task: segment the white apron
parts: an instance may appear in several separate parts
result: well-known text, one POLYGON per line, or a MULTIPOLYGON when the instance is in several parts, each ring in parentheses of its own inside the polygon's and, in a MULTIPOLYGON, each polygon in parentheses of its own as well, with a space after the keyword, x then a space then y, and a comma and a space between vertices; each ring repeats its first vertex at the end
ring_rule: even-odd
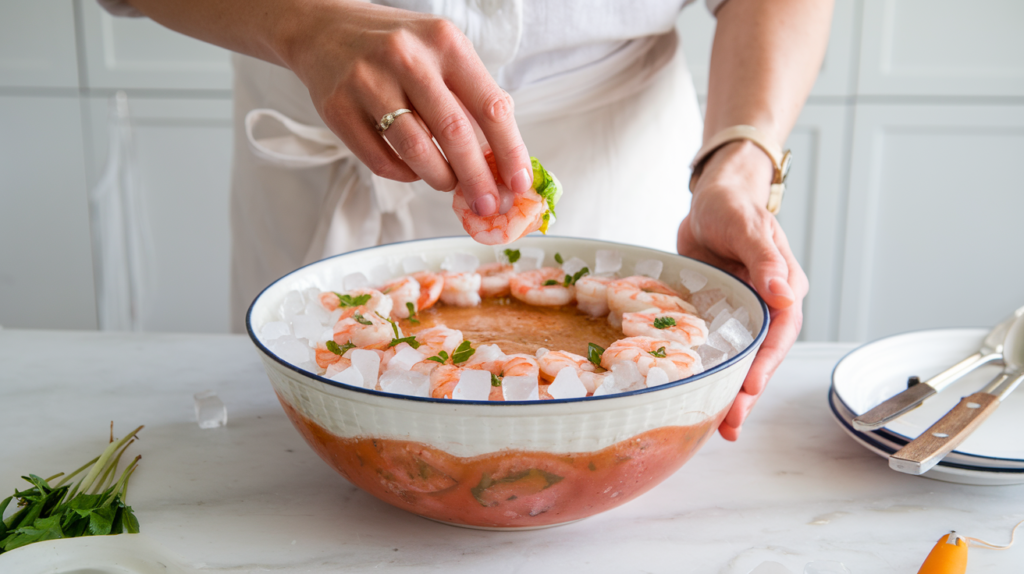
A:
MULTIPOLYGON (((375 177, 325 126, 312 105, 307 90, 291 71, 251 58, 235 54, 235 144, 231 204, 232 232, 232 326, 241 331, 247 306, 267 284, 299 266, 335 254, 382 243, 465 233, 451 208, 451 194, 435 191, 422 182, 402 183, 375 177)), ((559 177, 565 189, 550 234, 604 239, 674 251, 676 230, 689 208, 688 164, 701 145, 702 121, 692 81, 673 30, 661 35, 636 39, 600 62, 511 91, 518 124, 528 151, 559 177)), ((468 34, 492 75, 503 63, 503 55, 517 46, 517 13, 513 10, 475 17, 485 23, 468 24, 452 18, 468 34)))

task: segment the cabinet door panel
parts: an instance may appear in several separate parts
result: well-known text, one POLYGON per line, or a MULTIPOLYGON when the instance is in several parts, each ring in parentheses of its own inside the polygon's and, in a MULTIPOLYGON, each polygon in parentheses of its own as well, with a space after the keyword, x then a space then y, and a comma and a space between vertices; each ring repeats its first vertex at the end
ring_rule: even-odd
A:
POLYGON ((95 329, 97 325, 88 206, 82 145, 81 112, 78 97, 25 97, 3 96, 0 100, 0 188, 0 324, 8 328, 95 329))
POLYGON ((52 87, 79 88, 75 40, 74 6, 72 0, 34 0, 0 2, 0 87, 52 87))
MULTIPOLYGON (((229 328, 228 300, 230 271, 228 198, 232 147, 231 103, 228 99, 184 100, 135 98, 129 98, 140 177, 154 248, 151 290, 144 299, 143 329, 148 331, 227 332, 229 328)), ((89 178, 94 182, 106 159, 108 99, 95 97, 89 100, 91 141, 97 151, 89 178)))
POLYGON ((977 0, 970 2, 950 0, 866 0, 862 33, 862 50, 859 77, 859 93, 877 95, 1024 96, 1024 35, 1020 32, 1024 17, 1024 3, 1017 0, 977 0))
POLYGON ((83 26, 87 83, 89 88, 129 89, 133 88, 166 89, 204 89, 227 90, 231 88, 231 72, 228 51, 172 31, 146 18, 114 17, 99 7, 95 0, 85 0, 81 3, 83 26))
POLYGON ((1024 181, 1020 177, 1020 162, 1024 154, 1024 106, 933 106, 859 105, 856 110, 839 336, 844 340, 864 340, 915 329, 992 325, 1024 302, 1024 265, 1020 264, 1021 215, 1024 211, 1024 181))

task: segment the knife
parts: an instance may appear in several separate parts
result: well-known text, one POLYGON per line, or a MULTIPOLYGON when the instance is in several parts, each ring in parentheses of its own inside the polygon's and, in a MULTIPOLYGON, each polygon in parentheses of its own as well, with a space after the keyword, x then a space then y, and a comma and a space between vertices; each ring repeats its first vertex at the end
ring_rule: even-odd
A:
POLYGON ((981 366, 1002 358, 1004 340, 1010 327, 1018 317, 1024 316, 1024 307, 1020 307, 1009 317, 994 327, 985 338, 979 350, 946 370, 921 383, 912 386, 888 399, 865 413, 853 419, 852 424, 857 431, 871 431, 882 427, 894 419, 919 406, 926 399, 939 392, 957 380, 981 366))
POLYGON ((963 398, 956 406, 919 436, 889 457, 889 464, 892 469, 909 474, 920 475, 929 470, 973 432, 1024 379, 1024 317, 1020 317, 1011 326, 1004 341, 1003 358, 1005 369, 980 391, 963 398))

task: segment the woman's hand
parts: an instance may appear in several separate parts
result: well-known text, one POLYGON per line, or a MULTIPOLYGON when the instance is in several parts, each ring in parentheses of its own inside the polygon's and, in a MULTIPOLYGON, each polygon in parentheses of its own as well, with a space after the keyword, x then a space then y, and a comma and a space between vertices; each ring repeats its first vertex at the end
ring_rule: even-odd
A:
POLYGON ((677 247, 680 254, 690 256, 726 270, 751 284, 769 306, 771 318, 769 330, 739 393, 719 430, 723 438, 733 441, 738 438, 743 422, 769 380, 795 341, 802 325, 801 303, 808 290, 808 281, 793 254, 783 231, 775 218, 766 208, 772 165, 767 156, 750 142, 738 141, 720 148, 707 162, 694 190, 690 213, 679 226, 677 247))
POLYGON ((306 85, 321 117, 363 163, 379 176, 400 181, 423 180, 435 189, 449 191, 459 184, 475 213, 485 216, 495 213, 499 206, 498 190, 475 132, 476 123, 496 156, 499 173, 514 193, 526 193, 533 182, 530 159, 514 119, 512 99, 492 79, 465 35, 450 22, 438 17, 359 2, 331 2, 303 11, 282 59, 306 85), (385 133, 398 157, 374 128, 383 115, 405 107, 416 113, 400 115, 385 133))

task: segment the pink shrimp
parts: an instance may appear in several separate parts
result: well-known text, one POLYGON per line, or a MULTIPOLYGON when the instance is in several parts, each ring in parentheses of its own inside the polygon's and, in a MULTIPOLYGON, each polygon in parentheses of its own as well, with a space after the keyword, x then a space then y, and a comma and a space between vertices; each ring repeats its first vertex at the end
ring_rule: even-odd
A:
POLYGON ((561 268, 547 267, 513 275, 510 279, 510 287, 512 296, 528 304, 538 306, 559 306, 571 304, 575 298, 575 285, 565 286, 563 282, 566 274, 561 268))
POLYGON ((579 310, 593 317, 602 317, 608 315, 609 311, 608 298, 608 287, 615 280, 612 278, 587 275, 580 278, 575 284, 577 304, 579 310))
POLYGON ((476 273, 446 273, 442 274, 444 281, 443 288, 440 297, 445 304, 460 307, 471 307, 479 305, 481 301, 480 293, 481 277, 476 273))
MULTIPOLYGON (((351 360, 335 355, 339 360, 330 363, 325 367, 326 371, 323 377, 330 378, 344 371, 352 366, 351 360)), ((318 351, 318 364, 319 362, 319 349, 318 351)))
POLYGON ((601 366, 610 370, 615 363, 629 361, 636 363, 639 373, 646 377, 651 367, 658 367, 664 370, 672 381, 691 376, 703 370, 700 358, 695 352, 674 341, 639 336, 622 339, 613 343, 604 351, 601 361, 601 366))
POLYGON ((420 344, 419 351, 428 357, 438 355, 440 351, 445 351, 450 357, 454 351, 463 342, 463 335, 461 331, 448 328, 442 324, 423 330, 415 334, 416 341, 420 344))
MULTIPOLYGON (((532 158, 534 177, 533 190, 520 194, 515 194, 511 208, 505 213, 496 213, 490 216, 482 217, 475 214, 463 194, 461 186, 457 186, 453 195, 453 209, 461 221, 464 228, 477 242, 488 245, 508 244, 527 234, 539 230, 546 233, 547 226, 554 222, 553 205, 557 202, 561 192, 561 187, 557 180, 532 158)), ((485 155, 500 193, 512 194, 499 176, 492 150, 488 150, 485 155)))
POLYGON ((567 367, 573 368, 580 380, 587 389, 588 393, 593 393, 602 381, 604 374, 595 373, 597 367, 585 357, 565 351, 548 351, 544 354, 538 353, 537 361, 540 371, 540 376, 549 383, 554 381, 560 371, 567 367))
POLYGON ((352 316, 357 313, 364 315, 370 315, 377 313, 386 317, 391 313, 393 305, 391 298, 374 289, 354 289, 344 293, 330 292, 323 292, 320 296, 320 302, 328 311, 334 311, 340 307, 342 311, 340 318, 344 319, 352 316), (352 304, 352 301, 369 294, 369 299, 366 303, 359 305, 352 304))
POLYGON ((674 312, 661 311, 655 307, 638 313, 624 313, 622 317, 622 329, 625 335, 632 337, 637 336, 643 336, 674 341, 690 348, 698 346, 704 343, 708 336, 708 329, 704 320, 691 314, 674 312))
POLYGON ((481 297, 504 297, 509 295, 510 291, 510 279, 514 274, 512 265, 496 262, 483 265, 477 269, 477 273, 481 276, 481 282, 480 293, 481 297))
POLYGON ((420 283, 413 277, 409 276, 405 276, 390 281, 386 283, 381 287, 380 291, 392 299, 393 303, 391 314, 393 319, 404 319, 409 317, 410 313, 408 303, 413 306, 413 312, 417 311, 417 304, 421 294, 420 283))
POLYGON ((420 296, 417 302, 417 311, 421 311, 431 307, 437 302, 443 289, 444 283, 443 279, 440 274, 423 271, 411 275, 420 285, 420 296))
POLYGON ((689 303, 683 300, 678 293, 666 284, 658 280, 644 276, 633 276, 613 281, 608 288, 608 303, 611 311, 619 314, 631 312, 638 312, 654 307, 663 311, 682 312, 697 315, 696 309, 689 303))
POLYGON ((334 327, 334 341, 340 346, 350 342, 360 349, 385 349, 394 337, 394 333, 391 324, 374 313, 366 315, 361 314, 340 320, 334 327))

